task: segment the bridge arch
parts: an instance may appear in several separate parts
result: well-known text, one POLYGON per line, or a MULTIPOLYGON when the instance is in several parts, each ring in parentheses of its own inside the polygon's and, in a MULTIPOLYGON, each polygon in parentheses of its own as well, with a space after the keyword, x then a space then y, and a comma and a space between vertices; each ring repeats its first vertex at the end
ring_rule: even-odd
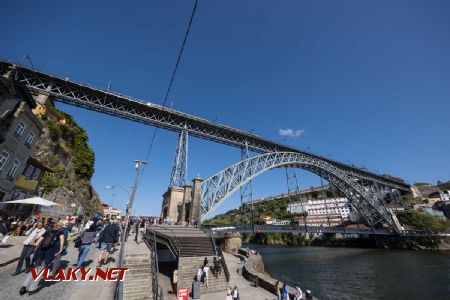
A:
POLYGON ((394 220, 392 212, 387 209, 382 200, 377 195, 369 193, 363 186, 358 183, 356 179, 343 170, 316 156, 309 155, 305 153, 287 152, 273 152, 260 155, 241 161, 226 168, 202 182, 201 201, 200 205, 201 221, 203 221, 231 195, 247 182, 267 171, 275 168, 284 167, 291 167, 300 168, 312 172, 325 179, 342 192, 349 200, 351 204, 365 220, 368 225, 371 226, 384 222, 390 225, 392 229, 398 232, 400 229, 398 225, 394 220))

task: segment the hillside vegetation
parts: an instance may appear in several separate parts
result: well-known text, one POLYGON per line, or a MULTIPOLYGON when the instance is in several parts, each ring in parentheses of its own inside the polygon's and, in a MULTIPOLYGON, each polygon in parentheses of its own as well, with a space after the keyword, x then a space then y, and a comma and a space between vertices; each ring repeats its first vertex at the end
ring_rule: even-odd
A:
POLYGON ((44 125, 44 131, 41 136, 34 152, 34 156, 42 162, 54 170, 54 173, 47 172, 42 179, 39 187, 45 198, 57 202, 62 205, 64 209, 73 211, 69 204, 75 203, 78 208, 81 205, 87 214, 91 214, 99 209, 100 205, 99 197, 90 184, 91 178, 94 172, 95 154, 88 144, 88 136, 85 130, 78 125, 72 116, 58 110, 47 100, 46 107, 51 114, 52 118, 42 117, 42 121, 44 125), (66 122, 59 122, 63 120, 66 122))

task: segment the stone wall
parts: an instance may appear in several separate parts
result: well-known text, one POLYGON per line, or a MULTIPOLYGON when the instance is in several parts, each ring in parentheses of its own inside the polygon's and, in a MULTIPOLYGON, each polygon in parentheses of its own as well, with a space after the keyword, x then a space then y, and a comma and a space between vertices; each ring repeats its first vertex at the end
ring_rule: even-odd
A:
MULTIPOLYGON (((242 270, 242 274, 244 278, 251 282, 255 282, 255 279, 257 279, 257 285, 274 294, 276 294, 276 290, 275 285, 277 280, 271 277, 268 273, 264 272, 264 264, 261 255, 257 254, 253 254, 248 250, 250 249, 240 248, 238 254, 243 256, 246 260, 244 266, 242 270)), ((295 288, 289 287, 290 298, 294 299, 296 292, 295 288)), ((306 289, 302 289, 303 293, 303 299, 305 299, 305 293, 306 289)))

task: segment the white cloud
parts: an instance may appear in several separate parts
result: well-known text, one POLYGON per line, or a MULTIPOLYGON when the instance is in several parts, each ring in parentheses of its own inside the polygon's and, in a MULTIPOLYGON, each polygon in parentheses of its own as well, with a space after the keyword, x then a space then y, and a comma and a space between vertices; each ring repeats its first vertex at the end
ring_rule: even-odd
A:
POLYGON ((285 137, 289 137, 296 138, 304 134, 305 132, 305 130, 301 129, 295 130, 290 128, 282 129, 281 128, 278 130, 278 134, 281 136, 285 137))

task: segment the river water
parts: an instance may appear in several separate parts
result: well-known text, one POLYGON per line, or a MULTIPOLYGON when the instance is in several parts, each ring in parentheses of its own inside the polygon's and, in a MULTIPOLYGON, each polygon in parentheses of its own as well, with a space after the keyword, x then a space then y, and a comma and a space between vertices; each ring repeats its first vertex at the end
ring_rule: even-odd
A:
POLYGON ((291 284, 298 284, 303 290, 310 289, 320 300, 335 299, 390 299, 394 300, 405 299, 450 299, 450 251, 421 251, 345 248, 271 246, 250 244, 249 247, 260 252, 264 260, 265 270, 273 277, 291 284))

